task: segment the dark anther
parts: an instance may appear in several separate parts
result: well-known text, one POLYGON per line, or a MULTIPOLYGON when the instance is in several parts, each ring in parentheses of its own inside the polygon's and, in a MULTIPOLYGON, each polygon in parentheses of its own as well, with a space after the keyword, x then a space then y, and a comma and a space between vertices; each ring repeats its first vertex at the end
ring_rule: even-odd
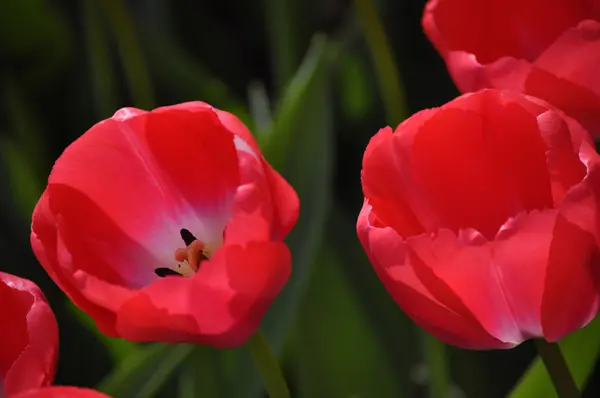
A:
POLYGON ((162 278, 163 278, 170 275, 175 276, 184 276, 179 273, 169 268, 156 268, 155 271, 156 275, 162 278))
POLYGON ((196 238, 189 230, 185 229, 181 229, 180 232, 181 237, 183 240, 186 246, 189 246, 192 242, 196 240, 196 238))

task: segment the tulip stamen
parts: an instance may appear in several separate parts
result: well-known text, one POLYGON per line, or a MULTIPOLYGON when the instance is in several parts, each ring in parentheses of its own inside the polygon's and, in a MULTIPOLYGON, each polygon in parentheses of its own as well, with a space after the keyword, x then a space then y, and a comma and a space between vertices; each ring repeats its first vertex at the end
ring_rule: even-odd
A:
POLYGON ((165 277, 170 275, 175 276, 191 277, 197 272, 200 266, 201 262, 209 259, 209 252, 207 246, 196 238, 188 229, 181 229, 180 232, 181 237, 186 245, 186 248, 177 248, 175 251, 174 258, 177 263, 177 269, 163 267, 155 269, 155 273, 160 277, 165 277))

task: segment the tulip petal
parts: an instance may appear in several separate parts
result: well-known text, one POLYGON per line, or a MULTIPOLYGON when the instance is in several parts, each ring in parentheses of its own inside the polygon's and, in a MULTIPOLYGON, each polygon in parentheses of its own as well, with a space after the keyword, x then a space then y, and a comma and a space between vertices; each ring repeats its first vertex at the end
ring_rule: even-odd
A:
POLYGON ((575 27, 568 29, 535 60, 533 69, 528 76, 523 89, 526 93, 546 100, 583 124, 588 130, 596 135, 600 133, 600 81, 597 77, 597 66, 600 61, 600 23, 592 20, 585 20, 575 27), (570 62, 563 62, 567 58, 570 62))
POLYGON ((482 2, 474 0, 430 0, 427 5, 422 21, 425 32, 446 61, 449 71, 461 92, 471 92, 486 88, 496 88, 520 92, 544 99, 580 122, 597 138, 600 133, 600 85, 595 68, 600 60, 600 7, 595 1, 577 0, 562 0, 553 2, 552 7, 547 8, 542 0, 520 2, 512 6, 501 0, 482 2), (538 14, 543 9, 545 18, 539 18, 538 14))
POLYGON ((54 316, 42 293, 37 286, 30 281, 0 272, 0 301, 2 305, 0 312, 0 322, 3 326, 0 330, 0 380, 3 380, 4 390, 0 390, 0 394, 5 393, 8 397, 33 388, 44 387, 53 382, 58 352, 58 327, 54 316))
POLYGON ((581 147, 580 155, 589 170, 586 178, 568 192, 560 208, 560 216, 556 223, 546 278, 546 291, 542 304, 542 321, 545 337, 551 341, 556 341, 567 334, 584 326, 591 321, 598 311, 600 286, 600 216, 598 206, 600 199, 600 161, 592 144, 584 142, 581 147))
MULTIPOLYGON (((77 306, 93 318, 101 331, 110 336, 117 336, 114 326, 116 317, 112 312, 87 300, 78 288, 72 274, 73 270, 72 257, 65 247, 64 242, 58 231, 58 223, 50 209, 49 202, 49 196, 45 192, 36 206, 33 216, 31 240, 32 248, 38 260, 54 281, 77 306), (59 263, 59 258, 65 258, 68 262, 64 265, 59 263)), ((80 265, 88 267, 88 257, 95 260, 100 260, 99 256, 85 256, 85 261, 80 265)), ((113 267, 109 267, 107 272, 111 272, 113 267)), ((80 199, 76 202, 83 204, 80 199)))
POLYGON ((564 79, 587 89, 600 96, 600 79, 597 78, 598 74, 597 66, 600 61, 600 22, 588 19, 563 32, 555 41, 551 43, 539 57, 535 60, 534 65, 540 69, 551 73, 560 79, 564 79), (565 58, 577 60, 577 62, 564 62, 565 58))
POLYGON ((392 226, 404 237, 419 233, 419 225, 429 232, 435 232, 442 224, 456 232, 462 228, 475 228, 492 240, 500 226, 511 216, 520 212, 553 207, 549 177, 546 168, 546 146, 540 135, 535 116, 515 102, 511 93, 486 91, 477 96, 464 96, 445 106, 433 116, 427 113, 417 114, 410 124, 401 124, 393 135, 383 132, 378 133, 379 138, 367 147, 363 164, 363 187, 365 195, 376 210, 379 219, 392 226), (447 134, 446 125, 458 130, 461 134, 447 134), (526 150, 514 151, 515 144, 526 150))
POLYGON ((512 100, 511 94, 486 91, 479 95, 462 97, 445 106, 443 110, 424 123, 412 145, 412 169, 416 176, 416 184, 422 188, 429 202, 443 225, 455 231, 469 227, 477 229, 490 239, 495 235, 498 229, 509 217, 522 211, 552 207, 551 191, 546 167, 545 146, 540 136, 535 117, 512 100), (446 126, 452 126, 461 134, 447 134, 446 126), (514 151, 515 144, 523 150, 514 151))
MULTIPOLYGON (((371 140, 365 151, 363 160, 362 181, 363 191, 370 204, 378 209, 377 216, 383 223, 390 225, 403 237, 419 234, 427 229, 436 229, 435 215, 421 204, 425 203, 419 193, 410 188, 412 184, 407 162, 403 161, 408 152, 402 142, 394 146, 398 139, 389 127, 380 130, 371 140)), ((403 141, 410 142, 414 133, 420 125, 430 117, 430 112, 422 111, 413 116, 415 124, 413 130, 406 130, 402 128, 412 126, 404 123, 398 127, 397 131, 401 131, 403 141)))
MULTIPOLYGON (((268 188, 272 196, 276 211, 276 216, 273 221, 273 239, 280 240, 284 238, 290 231, 295 224, 298 218, 299 208, 299 199, 295 191, 283 177, 274 170, 270 164, 261 158, 262 167, 268 182, 268 188)), ((250 150, 258 156, 260 152, 258 145, 252 134, 244 124, 234 115, 228 112, 217 109, 206 103, 195 101, 180 104, 170 107, 176 109, 210 109, 215 112, 223 126, 238 137, 247 144, 250 150)), ((236 141, 236 146, 240 146, 239 141, 236 141)))
POLYGON ((504 56, 533 60, 544 48, 550 44, 566 29, 574 25, 586 15, 588 11, 583 1, 569 0, 554 0, 550 8, 544 0, 531 0, 524 2, 517 0, 490 0, 483 2, 476 0, 433 0, 428 2, 423 18, 423 27, 440 52, 444 53, 454 50, 460 50, 475 54, 479 62, 483 64, 490 63, 504 56), (540 10, 543 10, 544 17, 540 19, 540 10))
POLYGON ((282 242, 251 242, 244 246, 236 245, 227 245, 218 251, 210 261, 204 262, 196 275, 190 279, 175 277, 167 277, 152 283, 126 302, 118 312, 117 330, 122 337, 132 341, 150 341, 193 342, 225 348, 242 344, 256 329, 270 303, 282 288, 289 276, 291 259, 288 249, 282 242))
POLYGON ((563 217, 559 215, 554 231, 554 238, 551 245, 545 281, 545 289, 541 314, 544 337, 549 341, 558 341, 568 334, 585 326, 593 319, 598 311, 598 289, 600 277, 600 256, 598 252, 594 236, 569 222, 563 217))
MULTIPOLYGON (((268 186, 272 196, 276 211, 276 216, 273 222, 274 236, 272 238, 277 240, 282 239, 289 233, 297 221, 299 213, 299 199, 295 191, 283 177, 273 169, 271 165, 263 159, 262 162, 263 169, 268 182, 268 186)), ((259 147, 251 133, 245 125, 234 115, 230 113, 218 110, 213 108, 217 114, 221 122, 228 129, 242 139, 253 149, 255 153, 260 153, 259 147)))
POLYGON ((514 346, 514 343, 501 341, 488 332, 468 307, 468 303, 464 303, 446 284, 442 279, 436 276, 428 266, 410 254, 411 250, 400 236, 391 228, 378 228, 370 225, 368 219, 371 207, 366 201, 359 216, 357 228, 359 237, 378 275, 389 293, 396 302, 416 323, 438 338, 450 344, 469 349, 498 348, 508 348, 514 346), (433 289, 443 291, 441 295, 433 289))

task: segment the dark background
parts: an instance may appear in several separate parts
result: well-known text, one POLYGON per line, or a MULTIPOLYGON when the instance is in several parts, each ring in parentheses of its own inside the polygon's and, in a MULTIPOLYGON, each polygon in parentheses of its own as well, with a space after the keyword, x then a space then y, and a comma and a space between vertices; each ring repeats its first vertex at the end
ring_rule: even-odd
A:
MULTIPOLYGON (((320 221, 307 220, 318 227, 306 236, 316 237, 311 245, 296 250, 315 254, 303 265, 305 280, 295 292, 295 306, 286 308, 291 315, 278 335, 285 370, 296 397, 426 397, 427 393, 420 333, 390 299, 372 271, 355 236, 354 224, 362 202, 360 175, 362 153, 371 136, 387 123, 371 54, 355 18, 351 2, 339 0, 232 0, 210 1, 174 0, 101 1, 85 0, 0 0, 0 158, 1 162, 0 269, 34 280, 45 292, 57 316, 61 334, 61 352, 57 384, 96 386, 112 372, 125 378, 115 384, 131 384, 131 390, 112 394, 125 397, 152 396, 159 390, 165 398, 182 394, 186 370, 201 380, 198 397, 242 396, 252 382, 236 378, 220 361, 228 355, 209 349, 197 349, 169 371, 144 361, 125 360, 140 354, 131 345, 100 337, 90 321, 73 309, 36 261, 29 247, 30 215, 54 161, 68 144, 94 124, 124 105, 148 108, 199 99, 239 115, 256 132, 262 128, 249 110, 249 87, 264 86, 275 116, 293 76, 302 61, 315 33, 320 32, 345 43, 330 70, 308 95, 327 95, 327 109, 307 109, 290 130, 297 134, 312 130, 309 119, 330 121, 333 146, 326 146, 327 163, 312 173, 331 175, 320 188, 327 203, 320 221), (156 388, 147 387, 148 380, 162 380, 156 388)), ((442 104, 458 95, 442 61, 421 31, 420 21, 424 0, 390 0, 377 3, 402 81, 408 114, 442 104)), ((471 352, 446 347, 456 397, 506 397, 534 357, 533 345, 526 343, 510 351, 471 352)), ((294 182, 294 173, 304 173, 313 158, 306 149, 281 171, 294 182)), ((585 394, 591 398, 600 395, 600 377, 596 371, 585 394)), ((598 350, 596 339, 588 337, 581 351, 598 350)), ((299 194, 307 203, 316 190, 309 187, 299 194)), ((398 108, 397 122, 407 116, 398 108)))

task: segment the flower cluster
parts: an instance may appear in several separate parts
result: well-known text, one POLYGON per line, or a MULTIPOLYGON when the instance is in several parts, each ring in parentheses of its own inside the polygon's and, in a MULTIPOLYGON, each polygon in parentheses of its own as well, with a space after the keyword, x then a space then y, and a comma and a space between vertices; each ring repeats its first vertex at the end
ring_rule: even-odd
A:
MULTIPOLYGON (((373 136, 365 151, 362 168, 363 205, 357 220, 358 237, 384 287, 400 307, 420 326, 448 344, 474 349, 511 348, 528 339, 541 338, 553 342, 591 322, 600 306, 600 159, 592 138, 600 138, 600 6, 593 0, 555 0, 550 7, 540 0, 432 0, 426 6, 422 24, 463 95, 440 107, 418 112, 395 128, 385 127, 373 136)), ((226 349, 243 344, 256 332, 265 313, 291 275, 291 254, 283 241, 298 219, 299 201, 294 189, 267 163, 250 131, 233 115, 201 102, 191 102, 147 111, 126 107, 92 127, 66 149, 55 163, 32 217, 31 246, 41 265, 75 305, 90 315, 103 333, 135 342, 197 343, 226 349)), ((12 398, 107 397, 93 390, 53 386, 58 347, 58 326, 42 292, 30 281, 0 272, 0 395, 12 398)))
POLYGON ((600 9, 597 2, 582 0, 553 1, 551 6, 540 0, 429 0, 422 19, 425 32, 442 55, 453 78, 464 95, 440 107, 416 113, 393 130, 390 126, 375 134, 364 153, 362 183, 365 200, 357 222, 358 236, 384 286, 402 309, 417 323, 446 343, 474 349, 511 348, 529 338, 544 338, 552 343, 589 323, 597 313, 599 301, 600 253, 600 160, 591 137, 600 137, 600 79, 596 69, 600 61, 600 9))
MULTIPOLYGON (((287 281, 291 271, 291 256, 283 240, 298 218, 299 201, 295 191, 264 159, 251 132, 234 116, 199 101, 155 109, 150 112, 129 108, 120 109, 114 116, 95 125, 65 150, 54 166, 46 188, 33 213, 31 243, 37 257, 50 276, 75 304, 92 317, 101 331, 108 335, 138 342, 158 341, 199 343, 223 348, 241 345, 255 332, 267 308, 287 281)), ((92 398, 105 396, 93 391, 62 387, 36 389, 52 382, 57 349, 57 324, 39 289, 29 282, 4 274, 0 288, 0 318, 8 327, 1 329, 0 382, 6 396, 23 398, 18 393, 30 391, 26 398, 67 396, 92 398)))

